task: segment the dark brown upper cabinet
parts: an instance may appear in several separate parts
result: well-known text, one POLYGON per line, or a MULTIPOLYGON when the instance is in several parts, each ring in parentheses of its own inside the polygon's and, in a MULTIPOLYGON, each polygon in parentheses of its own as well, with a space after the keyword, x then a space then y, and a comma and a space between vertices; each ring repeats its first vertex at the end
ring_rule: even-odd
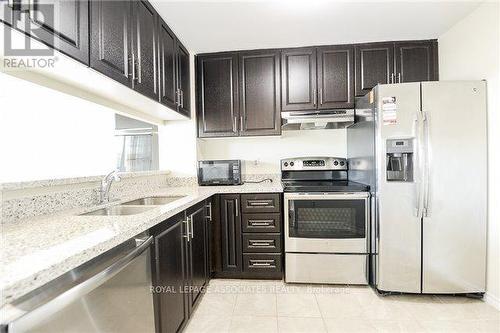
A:
POLYGON ((148 1, 139 0, 131 2, 133 7, 132 12, 132 19, 133 71, 133 89, 144 95, 157 100, 159 95, 158 81, 157 42, 157 14, 148 1))
POLYGON ((176 38, 174 34, 162 19, 160 19, 159 30, 159 58, 160 102, 173 109, 177 109, 178 105, 177 74, 177 53, 176 38))
POLYGON ((177 40, 177 82, 179 98, 177 99, 179 100, 178 111, 186 116, 190 117, 191 108, 190 105, 191 101, 190 96, 190 57, 188 52, 186 48, 177 40))
POLYGON ((363 96, 378 84, 385 84, 394 82, 394 43, 371 43, 367 44, 355 45, 355 96, 363 96))
POLYGON ((438 80, 438 69, 437 46, 437 41, 411 41, 409 42, 399 42, 395 43, 395 62, 396 76, 395 80, 399 83, 410 82, 431 81, 438 80))
POLYGON ((281 58, 282 69, 281 73, 282 85, 282 111, 292 111, 316 109, 317 105, 317 96, 316 57, 316 48, 301 48, 295 49, 283 50, 281 58))
POLYGON ((129 1, 117 1, 95 0, 91 2, 91 37, 90 60, 90 67, 123 84, 132 87, 132 81, 133 75, 132 71, 133 65, 133 61, 131 29, 131 6, 129 1))
MULTIPOLYGON (((89 0, 54 0, 49 3, 38 0, 32 0, 29 5, 23 7, 22 4, 17 9, 11 10, 11 7, 4 8, 4 15, 7 20, 11 18, 17 29, 53 48, 87 65, 89 64, 89 0)), ((1 6, 5 5, 2 1, 1 6)))
POLYGON ((241 136, 268 135, 278 135, 281 133, 280 102, 280 54, 279 50, 268 50, 262 51, 239 52, 239 96, 240 128, 239 132, 241 136))
POLYGON ((217 137, 238 136, 238 130, 239 105, 238 100, 238 56, 234 53, 229 54, 225 54, 205 55, 197 57, 197 78, 196 80, 197 96, 198 137, 217 137))
POLYGON ((349 108, 354 108, 354 48, 349 45, 342 45, 338 46, 319 47, 317 50, 317 78, 318 100, 318 109, 349 108))

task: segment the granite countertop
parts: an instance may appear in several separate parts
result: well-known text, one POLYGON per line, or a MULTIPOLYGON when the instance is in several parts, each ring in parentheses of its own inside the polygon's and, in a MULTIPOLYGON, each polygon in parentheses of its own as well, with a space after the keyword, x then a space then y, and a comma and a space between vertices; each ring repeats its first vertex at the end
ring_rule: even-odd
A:
POLYGON ((274 183, 248 184, 237 186, 221 186, 201 187, 197 186, 161 188, 152 192, 143 193, 140 197, 155 195, 185 195, 185 197, 168 204, 155 207, 143 213, 126 216, 79 216, 77 215, 100 208, 135 199, 137 197, 129 197, 119 201, 104 205, 83 209, 76 209, 17 223, 3 225, 1 234, 2 242, 2 250, 0 256, 0 272, 1 306, 11 302, 17 298, 41 286, 68 271, 92 259, 153 226, 201 201, 219 193, 260 193, 283 192, 282 183, 274 183))

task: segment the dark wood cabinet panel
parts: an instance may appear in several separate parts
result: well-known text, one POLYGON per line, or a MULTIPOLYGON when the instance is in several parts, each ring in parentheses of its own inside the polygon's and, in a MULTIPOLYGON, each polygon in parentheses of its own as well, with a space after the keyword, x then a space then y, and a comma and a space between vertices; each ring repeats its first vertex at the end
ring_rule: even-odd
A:
POLYGON ((189 269, 190 291, 190 309, 194 307, 199 300, 203 289, 209 279, 208 268, 208 247, 205 203, 203 202, 187 210, 188 223, 190 227, 189 253, 190 265, 189 269))
POLYGON ((363 96, 378 84, 384 84, 391 83, 391 75, 394 79, 394 43, 372 43, 370 44, 363 44, 355 46, 355 96, 363 96))
POLYGON ((301 48, 299 49, 292 49, 282 50, 281 64, 282 68, 281 74, 282 84, 282 111, 286 111, 307 110, 316 109, 317 105, 316 56, 316 48, 301 48))
POLYGON ((407 82, 432 81, 438 79, 437 43, 436 41, 412 41, 410 42, 399 42, 395 43, 396 78, 398 82, 402 83, 407 82))
POLYGON ((185 267, 185 253, 184 240, 183 236, 185 232, 183 228, 184 214, 180 214, 165 222, 169 227, 165 230, 158 233, 155 237, 155 256, 153 268, 154 269, 153 282, 155 286, 169 289, 163 292, 155 293, 155 299, 157 306, 156 312, 158 331, 164 333, 174 333, 179 331, 186 323, 188 319, 186 294, 183 293, 184 289, 186 276, 185 267))
POLYGON ((240 199, 240 194, 220 195, 220 200, 221 236, 222 266, 222 272, 241 272, 242 270, 241 224, 240 199))
POLYGON ((243 254, 243 269, 246 276, 251 277, 278 279, 282 279, 282 254, 275 254, 253 253, 251 254, 243 254))
POLYGON ((134 75, 133 85, 134 89, 144 95, 157 100, 159 95, 158 83, 157 40, 157 14, 149 2, 142 0, 133 1, 133 22, 132 26, 133 36, 133 42, 134 62, 133 67, 135 72, 134 75))
POLYGON ((197 60, 197 93, 198 133, 199 137, 238 136, 238 130, 237 119, 239 116, 237 77, 237 65, 238 59, 236 54, 218 54, 220 55, 200 56, 197 60))
POLYGON ((96 0, 91 2, 91 35, 90 66, 98 71, 115 80, 130 87, 132 86, 132 62, 131 13, 131 6, 129 1, 116 1, 96 0))
MULTIPOLYGON (((45 44, 87 65, 89 64, 89 0, 54 0, 50 2, 46 2, 39 0, 32 0, 29 4, 33 7, 24 11, 16 10, 13 11, 13 23, 15 20, 15 27, 28 35, 41 41, 45 44)), ((4 14, 8 14, 9 10, 4 14)))
POLYGON ((177 62, 178 66, 177 71, 178 78, 177 79, 178 85, 178 89, 180 89, 180 98, 179 96, 180 103, 179 108, 179 112, 189 117, 190 117, 191 108, 190 106, 191 102, 190 93, 191 86, 190 85, 190 63, 189 54, 186 48, 177 40, 177 62))
POLYGON ((239 90, 240 96, 239 100, 240 104, 240 136, 269 135, 278 135, 281 133, 280 102, 280 55, 279 51, 273 50, 266 51, 257 51, 243 52, 239 53, 239 80, 240 86, 239 90))
POLYGON ((354 48, 349 45, 341 45, 337 46, 321 47, 317 49, 317 64, 318 68, 317 72, 318 100, 318 109, 346 108, 354 108, 354 48))
POLYGON ((159 70, 160 102, 165 105, 173 109, 177 109, 177 60, 176 37, 164 21, 160 19, 158 35, 159 35, 159 70))

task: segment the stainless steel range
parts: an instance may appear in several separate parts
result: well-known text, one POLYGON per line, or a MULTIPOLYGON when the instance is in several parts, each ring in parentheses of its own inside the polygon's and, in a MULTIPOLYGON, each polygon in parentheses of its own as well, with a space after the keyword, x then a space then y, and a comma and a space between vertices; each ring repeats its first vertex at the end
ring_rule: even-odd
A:
POLYGON ((347 160, 343 158, 327 157, 301 157, 281 160, 281 175, 284 188, 285 252, 285 282, 293 283, 367 284, 369 241, 369 195, 368 186, 348 181, 347 160))

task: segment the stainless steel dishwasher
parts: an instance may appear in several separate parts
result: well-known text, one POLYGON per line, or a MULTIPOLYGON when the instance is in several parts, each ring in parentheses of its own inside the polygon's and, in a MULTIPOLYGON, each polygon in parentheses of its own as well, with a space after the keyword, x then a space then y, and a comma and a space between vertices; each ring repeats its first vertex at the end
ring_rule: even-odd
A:
POLYGON ((8 304, 1 309, 2 317, 1 332, 15 333, 20 332, 121 332, 155 332, 151 272, 151 245, 154 237, 141 234, 86 263, 68 272, 47 284, 33 291, 12 303, 8 304))

